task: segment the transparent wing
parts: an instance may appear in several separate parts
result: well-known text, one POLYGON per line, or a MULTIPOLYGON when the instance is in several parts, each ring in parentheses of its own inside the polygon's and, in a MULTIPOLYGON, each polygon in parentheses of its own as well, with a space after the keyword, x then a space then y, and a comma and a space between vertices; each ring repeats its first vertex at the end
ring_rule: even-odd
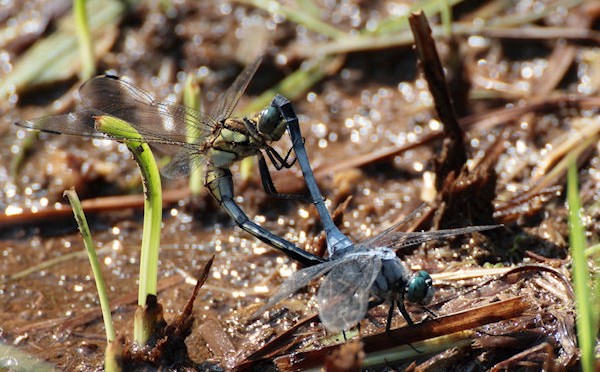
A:
POLYGON ((308 285, 312 281, 322 276, 335 267, 340 264, 343 263, 342 260, 336 260, 334 261, 329 261, 294 272, 291 276, 284 281, 274 296, 270 298, 267 304, 259 309, 256 313, 257 314, 261 313, 273 306, 282 300, 288 297, 300 289, 308 285))
POLYGON ((203 164, 206 164, 202 160, 199 154, 186 151, 181 151, 173 156, 168 164, 161 169, 161 174, 166 177, 172 179, 184 177, 188 175, 191 171, 199 167, 203 164))
POLYGON ((104 139, 114 139, 106 134, 95 129, 95 116, 104 114, 96 110, 84 109, 78 111, 62 115, 58 115, 42 117, 29 120, 20 121, 15 123, 18 126, 30 129, 33 129, 56 134, 64 134, 81 136, 104 139))
MULTIPOLYGON (((159 101, 143 90, 115 76, 105 75, 90 79, 80 88, 79 92, 83 106, 89 109, 100 111, 128 122, 140 133, 145 140, 150 143, 171 145, 177 147, 190 148, 189 142, 196 144, 201 143, 206 136, 211 133, 216 124, 215 120, 208 115, 193 109, 173 103, 159 101), (193 141, 188 141, 188 136, 193 136, 193 141)), ((58 132, 66 133, 66 129, 58 132)))
POLYGON ((95 128, 95 116, 108 115, 126 121, 142 136, 143 140, 169 155, 175 155, 173 160, 162 173, 169 177, 173 178, 183 176, 202 164, 199 144, 211 133, 216 123, 210 116, 193 109, 171 103, 157 101, 148 93, 123 80, 113 76, 98 76, 86 82, 80 89, 82 105, 86 108, 64 115, 50 116, 17 122, 17 126, 58 134, 65 134, 122 141, 128 142, 128 133, 124 131, 122 136, 109 136, 95 128))
POLYGON ((428 205, 425 203, 423 203, 420 205, 399 222, 394 224, 378 234, 363 241, 362 244, 365 246, 372 246, 371 242, 378 239, 378 238, 396 230, 401 226, 412 220, 416 216, 420 214, 428 205))
POLYGON ((440 230, 436 231, 414 232, 389 232, 389 229, 371 239, 365 241, 357 244, 358 248, 366 249, 367 248, 384 247, 392 249, 398 249, 420 244, 432 240, 439 240, 457 235, 466 234, 478 231, 483 231, 493 229, 503 225, 487 225, 485 226, 472 226, 461 228, 440 230))
POLYGON ((344 263, 334 267, 329 273, 321 285, 318 293, 319 317, 327 329, 333 332, 349 329, 361 320, 366 315, 371 286, 381 272, 382 260, 374 255, 350 255, 338 260, 344 263))
MULTIPOLYGON (((129 136, 126 130, 121 131, 122 137, 114 137, 100 131, 95 128, 96 117, 107 114, 100 111, 89 109, 82 109, 71 113, 44 117, 17 122, 16 125, 30 129, 34 129, 56 134, 61 134, 74 135, 94 138, 114 140, 125 142, 129 141, 128 136, 135 137, 135 132, 131 131, 129 136)), ((197 145, 186 143, 176 143, 178 152, 169 164, 161 170, 164 176, 171 178, 175 178, 182 177, 190 173, 190 171, 204 164, 201 154, 197 145)), ((162 146, 160 150, 174 146, 173 141, 166 141, 159 138, 153 138, 143 137, 144 140, 155 147, 158 144, 163 144, 168 146, 162 146)))
POLYGON ((216 105, 211 111, 211 116, 218 122, 219 122, 230 117, 240 98, 245 91, 249 83, 256 72, 262 60, 261 56, 247 66, 237 77, 230 87, 219 98, 216 105))

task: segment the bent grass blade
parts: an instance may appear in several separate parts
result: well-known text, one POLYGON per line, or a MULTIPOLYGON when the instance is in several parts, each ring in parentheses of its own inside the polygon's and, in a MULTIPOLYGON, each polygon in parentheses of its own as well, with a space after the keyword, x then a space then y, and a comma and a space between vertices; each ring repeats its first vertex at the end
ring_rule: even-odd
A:
MULTIPOLYGON (((96 129, 113 137, 127 139, 126 143, 140 169, 144 187, 144 211, 143 232, 140 259, 140 278, 138 296, 138 308, 144 308, 148 296, 157 294, 158 259, 159 253, 162 216, 162 199, 161 182, 158 168, 149 146, 143 140, 141 135, 130 125, 125 121, 109 116, 104 115, 95 117, 96 129)), ((141 324, 143 317, 136 316, 134 326, 134 339, 140 346, 145 344, 152 330, 152 324, 141 324)))

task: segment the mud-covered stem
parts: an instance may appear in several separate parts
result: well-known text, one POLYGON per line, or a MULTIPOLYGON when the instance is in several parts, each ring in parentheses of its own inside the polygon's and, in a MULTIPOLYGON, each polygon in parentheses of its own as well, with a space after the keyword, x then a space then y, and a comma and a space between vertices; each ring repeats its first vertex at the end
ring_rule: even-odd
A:
MULTIPOLYGON (((160 243, 160 236, 162 217, 162 199, 160 175, 154 158, 148 145, 141 141, 141 135, 125 121, 108 116, 97 116, 95 128, 115 138, 128 139, 125 142, 139 167, 141 173, 144 189, 144 217, 142 243, 140 261, 140 272, 138 306, 142 308, 146 305, 146 299, 148 295, 157 295, 158 256, 160 243)), ((145 345, 152 327, 137 321, 134 324, 134 339, 138 345, 145 345)))

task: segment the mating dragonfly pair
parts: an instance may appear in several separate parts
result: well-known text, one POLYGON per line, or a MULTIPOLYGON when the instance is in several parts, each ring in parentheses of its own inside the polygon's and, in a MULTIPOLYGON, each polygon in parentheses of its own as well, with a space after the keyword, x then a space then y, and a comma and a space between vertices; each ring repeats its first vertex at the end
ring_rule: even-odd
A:
POLYGON ((369 240, 355 244, 336 227, 326 207, 310 165, 296 114, 289 100, 279 95, 261 112, 251 117, 236 118, 231 116, 240 98, 260 65, 260 58, 247 66, 220 99, 209 114, 171 103, 158 101, 146 92, 117 77, 106 75, 93 78, 82 85, 79 92, 83 108, 69 114, 50 116, 17 122, 17 126, 58 134, 67 134, 128 142, 130 137, 125 133, 120 137, 109 136, 95 128, 95 117, 102 115, 109 115, 128 122, 149 144, 172 156, 172 160, 160 173, 169 178, 183 177, 199 166, 204 166, 205 185, 223 210, 227 212, 241 228, 301 263, 306 268, 296 272, 285 281, 276 295, 271 298, 265 308, 272 306, 323 275, 328 274, 321 286, 318 294, 319 314, 325 326, 332 331, 345 330, 353 326, 365 316, 371 294, 381 301, 390 301, 387 331, 396 305, 409 324, 413 322, 405 308, 404 300, 425 305, 434 297, 431 277, 423 270, 411 276, 408 269, 395 254, 395 249, 428 241, 493 228, 492 226, 478 226, 430 232, 404 233, 394 232, 395 225, 369 240), (327 237, 328 259, 323 259, 302 249, 253 222, 235 202, 232 174, 229 168, 233 163, 250 156, 257 156, 262 183, 266 193, 274 197, 303 200, 304 196, 278 193, 270 175, 264 153, 278 170, 291 167, 297 159, 309 191, 321 219, 327 237), (287 129, 294 146, 284 157, 269 144, 280 139, 287 129), (288 160, 292 149, 297 157, 294 161, 288 160), (188 140, 189 132, 196 136, 192 142, 188 140))

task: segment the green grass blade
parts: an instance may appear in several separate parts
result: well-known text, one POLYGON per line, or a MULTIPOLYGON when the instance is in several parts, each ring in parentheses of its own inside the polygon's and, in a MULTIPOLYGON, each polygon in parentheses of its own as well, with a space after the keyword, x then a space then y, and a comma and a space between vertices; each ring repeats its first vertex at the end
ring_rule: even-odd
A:
MULTIPOLYGON (((140 134, 126 122, 110 116, 96 116, 96 128, 116 138, 127 138, 126 144, 132 153, 141 173, 144 187, 144 214, 143 231, 140 261, 140 279, 138 297, 138 308, 145 308, 147 295, 157 295, 158 260, 159 254, 161 225, 162 219, 162 198, 160 174, 153 155, 148 145, 143 142, 140 134)), ((140 324, 137 320, 134 324, 134 340, 139 345, 145 345, 152 329, 152 325, 140 324)))
POLYGON ((9 171, 12 180, 16 180, 18 176, 19 171, 26 158, 28 151, 34 147, 37 143, 39 133, 28 133, 22 140, 18 140, 17 145, 17 152, 13 154, 13 155, 10 161, 9 171))
POLYGON ((392 17, 381 22, 377 26, 374 30, 368 32, 372 34, 382 35, 385 34, 392 34, 409 29, 408 18, 412 12, 423 10, 429 19, 433 17, 457 4, 462 2, 464 0, 424 0, 412 4, 410 9, 405 15, 398 17, 392 17))
MULTIPOLYGON (((85 257, 87 254, 84 252, 77 251, 66 254, 61 255, 51 259, 46 260, 36 265, 28 267, 28 268, 13 274, 0 279, 0 284, 8 283, 9 282, 26 277, 30 275, 60 264, 67 262, 71 260, 85 257)), ((108 246, 95 251, 97 255, 108 253, 112 250, 112 247, 108 246)))
POLYGON ((58 372, 59 370, 49 363, 40 359, 33 355, 25 352, 16 347, 0 341, 0 371, 38 372, 42 371, 45 372, 58 372))
POLYGON ((84 242, 84 244, 92 269, 100 302, 105 327, 107 342, 110 343, 115 340, 115 334, 107 292, 105 283, 91 235, 80 201, 74 189, 64 191, 64 195, 68 198, 70 204, 73 210, 74 216, 77 223, 84 242))
MULTIPOLYGON (((71 78, 80 70, 81 57, 79 53, 77 36, 73 29, 74 20, 70 14, 64 17, 59 21, 55 31, 46 37, 39 40, 20 56, 14 65, 14 69, 0 82, 0 100, 10 94, 28 90, 40 85, 46 85, 71 78)), ((87 8, 89 15, 89 27, 95 41, 95 53, 100 53, 110 48, 116 38, 118 25, 125 12, 126 6, 123 2, 115 0, 89 0, 87 8)))
POLYGON ((238 2, 254 6, 262 9, 272 14, 280 14, 284 16, 292 22, 302 25, 308 29, 333 39, 346 36, 345 32, 313 16, 311 11, 307 11, 302 8, 295 8, 283 5, 277 1, 273 0, 237 0, 238 2))
POLYGON ((312 59, 304 62, 299 69, 289 75, 272 88, 267 90, 257 97, 250 103, 241 110, 241 114, 246 115, 252 114, 267 107, 273 98, 277 93, 281 94, 291 100, 296 99, 307 90, 311 88, 315 83, 319 81, 332 70, 336 70, 341 64, 341 58, 328 57, 312 59))
MULTIPOLYGON (((183 93, 183 102, 185 106, 199 111, 203 111, 201 96, 201 91, 199 83, 197 79, 193 74, 188 74, 183 93)), ((203 171, 201 166, 192 166, 193 170, 190 174, 189 183, 189 187, 192 195, 199 195, 203 188, 203 171)), ((196 133, 192 127, 188 126, 186 135, 188 143, 194 143, 198 137, 199 133, 196 133)), ((197 157, 194 161, 200 161, 197 157)))
POLYGON ((579 196, 579 191, 577 173, 576 157, 572 156, 568 171, 567 186, 567 198, 569 209, 569 232, 571 248, 571 254, 573 261, 573 278, 576 300, 576 321, 579 347, 581 351, 581 364, 584 372, 590 372, 595 371, 595 362, 594 347, 596 331, 595 328, 594 314, 592 310, 593 297, 598 295, 591 290, 591 283, 587 259, 585 254, 586 244, 585 231, 581 219, 581 202, 579 196))
POLYGON ((587 257, 600 256, 600 244, 596 244, 592 246, 591 246, 586 249, 585 253, 587 257))
POLYGON ((441 3, 440 8, 441 17, 444 33, 446 37, 450 37, 452 34, 452 11, 451 6, 449 0, 440 0, 441 3))
POLYGON ((87 0, 74 0, 73 9, 80 52, 81 60, 80 79, 84 81, 90 79, 95 73, 95 58, 89 27, 86 6, 87 0))

